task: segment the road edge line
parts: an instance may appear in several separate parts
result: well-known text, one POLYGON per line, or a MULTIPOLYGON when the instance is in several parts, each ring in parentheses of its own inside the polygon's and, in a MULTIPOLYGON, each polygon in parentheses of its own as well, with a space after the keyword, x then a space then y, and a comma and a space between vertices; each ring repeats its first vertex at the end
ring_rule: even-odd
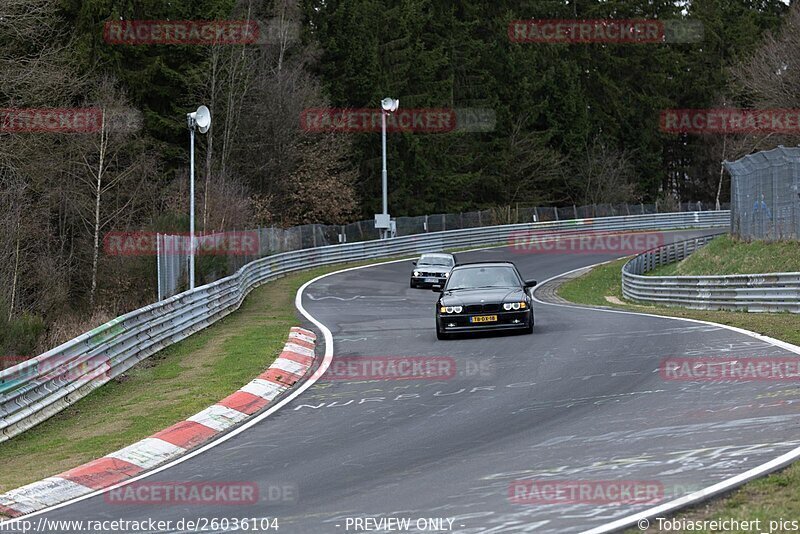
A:
MULTIPOLYGON (((606 534, 637 526, 645 526, 644 531, 650 526, 649 520, 656 517, 673 513, 685 507, 703 502, 742 486, 746 483, 784 468, 800 459, 800 446, 789 452, 744 472, 702 489, 674 500, 581 532, 581 534, 606 534)), ((572 308, 603 312, 643 316, 715 326, 749 336, 800 355, 800 346, 793 344, 738 327, 697 319, 675 317, 586 305, 553 303, 539 300, 533 292, 532 299, 542 305, 572 308)), ((580 270, 590 269, 619 260, 618 258, 571 270, 551 277, 539 284, 542 285, 580 270)))

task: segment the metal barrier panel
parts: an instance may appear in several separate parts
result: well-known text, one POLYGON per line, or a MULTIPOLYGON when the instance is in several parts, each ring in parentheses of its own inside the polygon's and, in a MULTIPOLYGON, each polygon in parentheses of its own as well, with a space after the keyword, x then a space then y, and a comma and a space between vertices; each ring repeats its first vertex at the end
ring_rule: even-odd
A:
MULTIPOLYGON (((458 229, 479 228, 504 224, 555 221, 584 218, 651 214, 659 212, 657 205, 631 204, 599 204, 590 206, 550 207, 515 207, 509 206, 486 210, 453 214, 438 214, 396 218, 397 236, 414 235, 458 229)), ((259 237, 259 254, 255 256, 240 256, 229 259, 227 272, 221 275, 231 274, 246 263, 259 257, 297 250, 343 243, 350 243, 378 239, 379 235, 371 219, 343 225, 312 224, 286 228, 268 227, 255 230, 259 237)), ((188 277, 188 257, 162 258, 163 252, 159 252, 158 266, 159 270, 159 300, 175 295, 184 288, 183 283, 188 277)), ((682 203, 680 211, 704 211, 713 208, 698 202, 682 203)), ((163 236, 165 246, 172 243, 169 239, 189 239, 184 236, 163 236)))
POLYGON ((622 290, 625 298, 636 302, 708 310, 743 310, 753 312, 784 312, 800 313, 800 273, 780 273, 698 276, 648 276, 644 274, 660 266, 682 260, 712 240, 716 235, 672 243, 640 254, 628 261, 622 268, 622 290))

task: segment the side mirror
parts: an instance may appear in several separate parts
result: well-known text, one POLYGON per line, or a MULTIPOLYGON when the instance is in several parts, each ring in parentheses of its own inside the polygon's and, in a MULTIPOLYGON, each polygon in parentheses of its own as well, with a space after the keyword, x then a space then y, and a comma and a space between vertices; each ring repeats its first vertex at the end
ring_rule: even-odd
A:
POLYGON ((525 287, 527 288, 531 288, 536 286, 537 285, 537 281, 535 280, 526 280, 525 283, 525 287))
POLYGON ((417 265, 417 261, 412 261, 412 265, 416 266, 417 265))

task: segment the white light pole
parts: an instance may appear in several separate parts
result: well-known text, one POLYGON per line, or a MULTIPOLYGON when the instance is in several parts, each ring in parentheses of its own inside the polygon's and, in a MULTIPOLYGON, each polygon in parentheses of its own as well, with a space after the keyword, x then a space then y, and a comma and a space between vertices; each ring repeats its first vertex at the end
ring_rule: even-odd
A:
POLYGON ((194 218, 195 206, 194 169, 194 150, 195 128, 201 133, 206 133, 210 127, 211 123, 211 117, 210 112, 206 106, 202 105, 195 112, 187 113, 187 122, 190 134, 190 243, 189 266, 189 289, 195 289, 195 222, 194 218))
POLYGON ((381 238, 386 239, 391 225, 390 218, 388 211, 388 187, 387 156, 386 152, 387 114, 395 112, 399 106, 399 100, 386 97, 381 101, 382 111, 382 213, 381 238))

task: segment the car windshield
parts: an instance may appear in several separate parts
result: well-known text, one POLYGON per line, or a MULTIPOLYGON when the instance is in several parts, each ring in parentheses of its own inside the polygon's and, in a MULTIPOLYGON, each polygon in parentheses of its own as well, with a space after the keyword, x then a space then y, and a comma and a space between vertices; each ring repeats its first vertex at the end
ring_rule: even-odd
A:
POLYGON ((512 267, 476 267, 474 268, 466 268, 453 271, 446 286, 447 290, 474 288, 509 287, 520 287, 520 281, 515 271, 512 267))
POLYGON ((446 257, 442 257, 422 256, 419 261, 417 265, 442 266, 447 267, 451 267, 455 264, 452 259, 446 257))

